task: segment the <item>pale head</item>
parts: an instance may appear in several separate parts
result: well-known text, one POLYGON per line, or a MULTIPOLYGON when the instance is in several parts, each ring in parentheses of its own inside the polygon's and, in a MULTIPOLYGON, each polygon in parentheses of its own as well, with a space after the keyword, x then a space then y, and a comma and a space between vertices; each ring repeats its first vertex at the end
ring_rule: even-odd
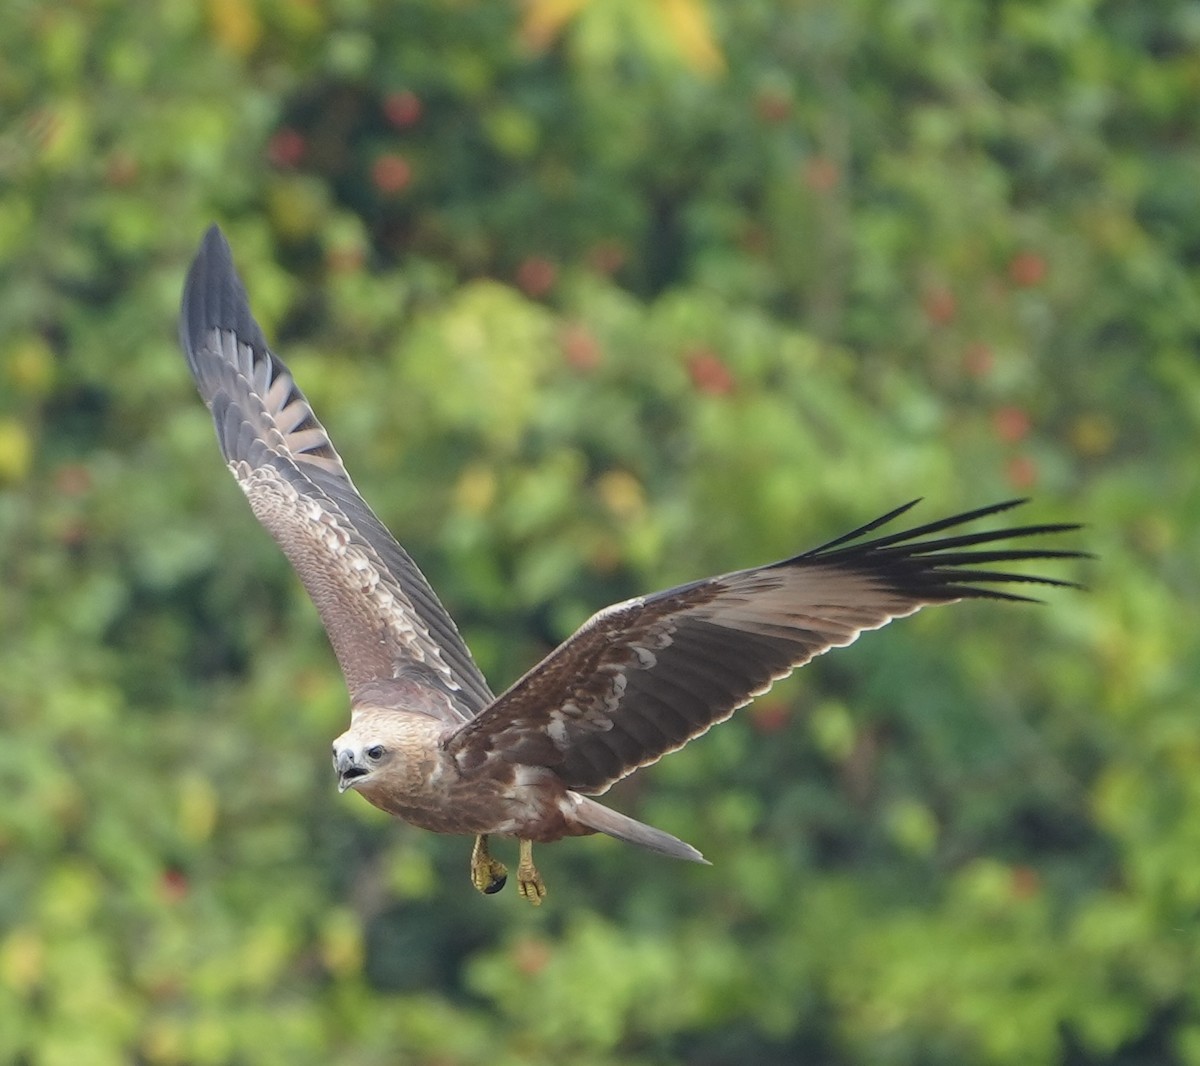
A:
POLYGON ((374 803, 371 793, 378 789, 412 788, 435 773, 441 742, 448 728, 447 723, 428 714, 391 707, 360 703, 353 707, 350 727, 333 742, 333 763, 341 792, 351 788, 364 793, 374 803))
POLYGON ((332 747, 333 766, 338 778, 339 793, 351 788, 359 789, 373 781, 379 773, 387 767, 394 753, 382 731, 355 723, 335 740, 332 747))

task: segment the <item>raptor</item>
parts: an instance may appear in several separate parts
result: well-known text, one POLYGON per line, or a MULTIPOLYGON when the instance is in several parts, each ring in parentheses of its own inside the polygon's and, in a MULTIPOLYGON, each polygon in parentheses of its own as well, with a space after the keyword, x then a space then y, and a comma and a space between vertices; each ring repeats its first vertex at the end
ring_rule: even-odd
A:
POLYGON ((472 884, 487 894, 503 888, 508 871, 488 850, 489 836, 515 837, 519 843, 517 886, 522 897, 540 904, 546 889, 532 859, 532 844, 599 832, 684 861, 705 862, 696 848, 593 799, 619 780, 707 731, 815 656, 924 607, 967 599, 1028 600, 1012 584, 1066 586, 1073 582, 1010 570, 1014 561, 1071 559, 1083 552, 1011 543, 1078 529, 1070 524, 1021 525, 967 533, 961 527, 1024 502, 1007 501, 897 532, 877 533, 914 506, 907 504, 821 546, 784 560, 697 581, 604 608, 499 696, 494 695, 450 617, 410 556, 388 532, 355 488, 325 429, 255 321, 224 236, 214 225, 205 235, 186 280, 179 331, 186 360, 215 422, 220 448, 256 517, 284 550, 316 606, 350 690, 350 726, 332 744, 339 790, 354 789, 371 803, 418 828, 475 836, 470 865, 472 884))

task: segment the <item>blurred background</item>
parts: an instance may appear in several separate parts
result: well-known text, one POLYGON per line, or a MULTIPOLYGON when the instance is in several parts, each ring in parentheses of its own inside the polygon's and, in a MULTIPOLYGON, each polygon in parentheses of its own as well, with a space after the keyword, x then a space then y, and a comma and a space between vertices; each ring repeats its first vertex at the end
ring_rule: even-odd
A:
POLYGON ((1193 0, 738 0, 211 0, 7 2, 0 65, 0 1062, 30 1066, 736 1064, 1200 1064, 1200 765, 1197 529, 1200 524, 1200 5, 1193 0), (1023 519, 1088 523, 1070 542, 1100 559, 1060 570, 1092 591, 1049 591, 1045 608, 979 603, 926 612, 815 663, 702 740, 614 789, 612 805, 694 842, 715 865, 693 868, 594 837, 540 850, 550 898, 536 911, 508 890, 484 899, 467 882, 468 840, 415 832, 335 789, 327 747, 346 721, 346 693, 312 606, 228 475, 174 338, 181 281, 204 227, 224 226, 259 318, 336 440, 360 488, 436 586, 499 690, 602 605, 648 590, 797 553, 919 495, 918 521, 1020 494, 1035 497, 1023 519))

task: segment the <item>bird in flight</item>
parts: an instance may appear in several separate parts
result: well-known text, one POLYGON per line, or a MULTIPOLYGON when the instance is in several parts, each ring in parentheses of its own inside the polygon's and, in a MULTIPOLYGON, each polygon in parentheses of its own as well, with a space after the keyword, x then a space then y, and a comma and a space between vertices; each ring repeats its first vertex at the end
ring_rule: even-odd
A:
POLYGON ((521 897, 540 904, 546 887, 533 862, 532 844, 599 832, 674 858, 705 863, 699 851, 673 836, 618 812, 594 800, 615 782, 699 736, 818 654, 851 644, 859 634, 929 606, 967 599, 1029 600, 1003 585, 1073 586, 1070 581, 1009 571, 1013 561, 1080 559, 1081 551, 998 545, 1078 529, 1072 524, 1025 525, 963 533, 964 524, 1008 510, 1022 501, 1009 501, 869 538, 914 505, 908 503, 838 538, 788 559, 697 581, 604 608, 498 697, 494 695, 446 610, 407 552, 396 542, 356 490, 329 436, 254 319, 224 236, 215 225, 206 233, 186 279, 179 332, 189 368, 213 417, 221 451, 257 517, 287 555, 319 612, 350 691, 350 726, 332 744, 339 791, 354 789, 375 806, 413 825, 436 832, 475 835, 469 868, 474 887, 489 894, 503 888, 508 870, 489 852, 489 836, 515 837, 519 843, 517 884, 521 897))

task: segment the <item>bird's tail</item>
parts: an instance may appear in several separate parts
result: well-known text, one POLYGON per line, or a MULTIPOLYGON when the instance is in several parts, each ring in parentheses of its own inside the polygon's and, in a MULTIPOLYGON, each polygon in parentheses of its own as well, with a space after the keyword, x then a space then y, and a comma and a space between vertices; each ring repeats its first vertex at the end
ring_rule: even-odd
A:
POLYGON ((583 826, 621 840, 676 859, 709 864, 700 852, 690 845, 663 831, 630 818, 577 793, 568 791, 562 802, 563 810, 567 817, 583 826))

